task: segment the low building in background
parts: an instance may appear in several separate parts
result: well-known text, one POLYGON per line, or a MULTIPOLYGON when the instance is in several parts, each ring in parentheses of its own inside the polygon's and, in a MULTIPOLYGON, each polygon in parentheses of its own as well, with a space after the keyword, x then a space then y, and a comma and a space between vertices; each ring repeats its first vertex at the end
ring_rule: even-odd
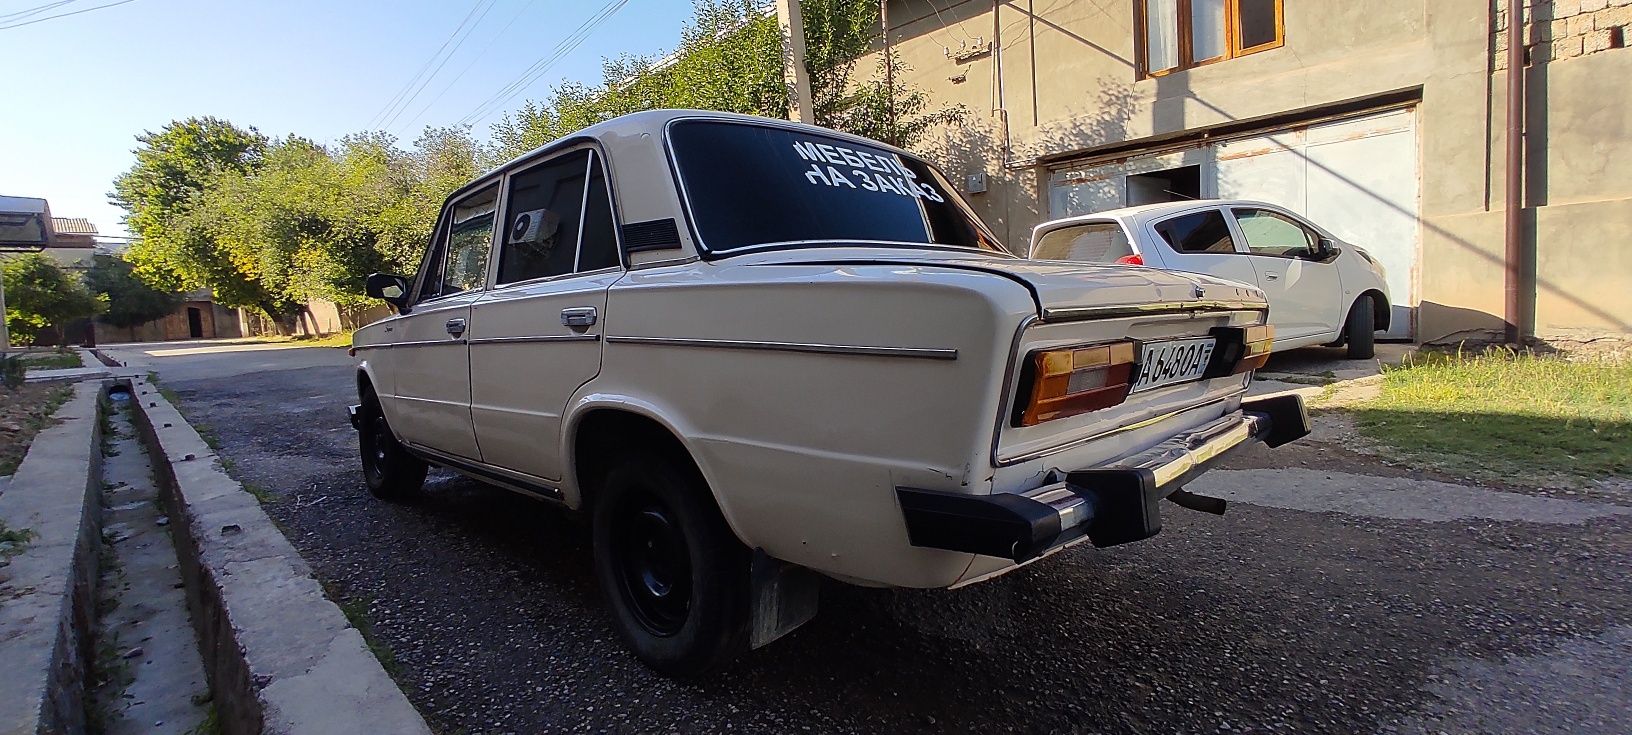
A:
MULTIPOLYGON (((1504 329, 1507 4, 1504 0, 1374 0, 1305 3, 1280 0, 888 0, 888 41, 909 68, 896 81, 925 91, 933 104, 959 104, 969 111, 966 122, 926 146, 1009 244, 1023 244, 1038 222, 1144 203, 1213 197, 1267 200, 1320 222, 1383 261, 1397 308, 1390 336, 1434 343, 1500 338, 1504 329)), ((1525 10, 1523 239, 1533 253, 1534 291, 1525 293, 1537 337, 1564 341, 1632 335, 1632 210, 1631 106, 1625 103, 1632 73, 1632 0, 1529 0, 1525 10)))

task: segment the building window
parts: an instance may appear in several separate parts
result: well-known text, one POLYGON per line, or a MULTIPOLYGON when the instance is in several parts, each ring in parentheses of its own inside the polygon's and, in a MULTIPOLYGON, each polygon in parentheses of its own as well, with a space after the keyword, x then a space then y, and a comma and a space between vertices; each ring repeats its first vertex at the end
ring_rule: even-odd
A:
POLYGON ((1139 76, 1155 76, 1278 47, 1284 43, 1283 0, 1134 0, 1139 28, 1135 34, 1139 76))

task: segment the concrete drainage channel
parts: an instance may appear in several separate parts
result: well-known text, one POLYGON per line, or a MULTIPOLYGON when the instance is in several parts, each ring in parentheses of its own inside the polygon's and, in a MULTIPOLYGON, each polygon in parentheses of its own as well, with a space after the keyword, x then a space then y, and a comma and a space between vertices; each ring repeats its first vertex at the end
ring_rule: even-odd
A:
POLYGON ((155 387, 142 378, 79 383, 73 398, 57 412, 58 425, 40 432, 0 501, 0 521, 28 539, 0 571, 0 735, 61 732, 430 733, 427 725, 369 652, 362 636, 324 594, 307 566, 248 492, 226 475, 213 452, 155 387), (104 399, 110 390, 123 400, 104 399))

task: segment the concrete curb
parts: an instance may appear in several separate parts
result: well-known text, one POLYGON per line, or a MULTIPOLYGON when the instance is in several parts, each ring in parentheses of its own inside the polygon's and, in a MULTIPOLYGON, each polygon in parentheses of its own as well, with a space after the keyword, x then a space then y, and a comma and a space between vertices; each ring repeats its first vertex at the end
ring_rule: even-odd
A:
POLYGON ((139 430, 153 460, 174 535, 190 609, 224 733, 430 733, 428 726, 368 649, 365 640, 324 593, 305 562, 249 493, 225 473, 215 454, 171 404, 145 379, 133 376, 131 383, 139 430))
POLYGON ((84 687, 91 649, 101 524, 101 426, 98 403, 104 383, 90 380, 76 385, 73 397, 54 414, 59 423, 38 433, 4 494, 0 496, 0 517, 12 531, 30 530, 34 537, 0 572, 0 733, 7 735, 85 731, 84 687))

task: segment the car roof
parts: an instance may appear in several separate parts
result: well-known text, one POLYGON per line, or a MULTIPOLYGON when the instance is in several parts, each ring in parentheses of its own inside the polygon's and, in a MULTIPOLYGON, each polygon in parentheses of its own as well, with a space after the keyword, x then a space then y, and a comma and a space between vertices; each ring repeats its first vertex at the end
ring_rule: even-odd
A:
POLYGON ((1261 201, 1242 199, 1197 199, 1191 200, 1140 205, 1045 221, 1034 228, 1033 236, 1043 231, 1080 223, 1111 220, 1130 225, 1147 222, 1170 215, 1201 209, 1225 206, 1242 206, 1265 207, 1284 212, 1284 207, 1261 201))

